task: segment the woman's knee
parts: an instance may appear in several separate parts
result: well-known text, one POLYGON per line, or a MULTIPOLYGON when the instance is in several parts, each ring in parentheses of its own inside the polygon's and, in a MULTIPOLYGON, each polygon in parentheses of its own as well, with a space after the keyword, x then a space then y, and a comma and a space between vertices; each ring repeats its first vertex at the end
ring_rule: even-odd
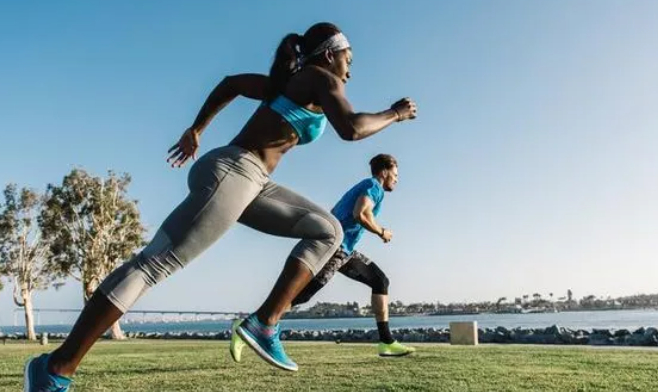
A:
POLYGON ((331 214, 327 214, 324 218, 326 229, 327 234, 323 241, 326 245, 325 253, 322 258, 323 262, 321 263, 323 267, 336 252, 340 247, 342 243, 344 236, 343 230, 341 225, 339 221, 331 214))
POLYGON ((308 213, 297 223, 294 231, 302 238, 322 240, 327 240, 330 242, 342 242, 343 236, 342 228, 339 221, 331 214, 325 211, 314 211, 308 213))
POLYGON ((334 250, 335 252, 342 243, 344 237, 344 233, 341 225, 337 218, 330 214, 328 218, 332 226, 333 236, 333 240, 334 250))

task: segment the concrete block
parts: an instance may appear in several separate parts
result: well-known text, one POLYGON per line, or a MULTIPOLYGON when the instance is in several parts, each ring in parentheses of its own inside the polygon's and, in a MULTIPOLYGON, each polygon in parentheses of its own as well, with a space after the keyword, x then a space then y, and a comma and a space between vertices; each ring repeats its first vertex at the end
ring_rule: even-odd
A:
POLYGON ((449 326, 450 328, 450 343, 453 345, 478 345, 478 329, 476 321, 469 321, 467 322, 450 322, 449 326))

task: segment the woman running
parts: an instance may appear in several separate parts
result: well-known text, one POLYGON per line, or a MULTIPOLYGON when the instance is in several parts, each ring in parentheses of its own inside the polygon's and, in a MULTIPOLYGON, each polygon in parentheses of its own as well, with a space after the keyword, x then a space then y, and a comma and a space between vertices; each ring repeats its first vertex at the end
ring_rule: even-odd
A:
POLYGON ((300 239, 288 258, 280 275, 268 297, 258 310, 244 321, 240 328, 248 344, 263 358, 279 368, 295 371, 298 367, 286 354, 279 339, 279 320, 292 301, 337 250, 343 239, 340 223, 328 212, 294 192, 271 181, 269 177, 285 153, 295 146, 310 143, 320 137, 328 120, 343 140, 356 141, 373 135, 395 122, 416 118, 416 105, 409 99, 399 100, 388 109, 377 113, 356 113, 345 97, 344 86, 350 76, 351 48, 345 36, 331 23, 320 23, 313 26, 303 35, 289 34, 280 42, 269 75, 245 74, 225 77, 210 94, 192 125, 169 151, 172 166, 181 167, 191 158, 196 158, 200 136, 213 117, 237 96, 263 101, 240 132, 228 145, 210 151, 197 160, 190 170, 188 178, 189 194, 165 220, 150 243, 135 257, 118 268, 106 278, 87 303, 66 340, 54 352, 35 357, 26 363, 24 391, 67 391, 73 375, 84 356, 102 334, 115 322, 150 288, 184 266, 208 248, 237 221, 267 234, 300 239))

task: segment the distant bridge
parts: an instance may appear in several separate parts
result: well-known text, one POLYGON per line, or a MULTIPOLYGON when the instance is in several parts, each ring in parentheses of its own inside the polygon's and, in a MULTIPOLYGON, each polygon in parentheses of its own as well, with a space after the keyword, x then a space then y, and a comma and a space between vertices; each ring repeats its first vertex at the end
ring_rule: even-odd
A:
MULTIPOLYGON (((224 319, 245 318, 250 314, 243 312, 219 311, 206 311, 184 310, 129 310, 126 314, 147 316, 149 314, 164 315, 176 315, 180 316, 187 315, 193 315, 196 319, 200 316, 225 316, 224 319)), ((36 323, 37 325, 41 324, 40 317, 42 313, 80 313, 83 309, 77 309, 63 308, 59 309, 55 308, 34 308, 33 312, 36 317, 36 323)), ((17 325, 17 317, 19 313, 24 313, 24 308, 16 308, 14 311, 14 325, 17 325)))

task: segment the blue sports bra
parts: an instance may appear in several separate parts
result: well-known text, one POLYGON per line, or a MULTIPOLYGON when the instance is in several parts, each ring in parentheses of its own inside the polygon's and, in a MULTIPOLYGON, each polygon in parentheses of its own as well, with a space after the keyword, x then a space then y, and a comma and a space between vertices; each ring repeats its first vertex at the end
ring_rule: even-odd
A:
MULTIPOLYGON (((326 116, 322 113, 317 113, 300 106, 293 102, 283 95, 280 95, 270 102, 268 106, 274 111, 283 117, 293 128, 296 132, 299 138, 298 145, 307 144, 319 138, 322 134, 326 126, 327 120, 326 116)), ((262 105, 268 105, 264 101, 262 105)))

